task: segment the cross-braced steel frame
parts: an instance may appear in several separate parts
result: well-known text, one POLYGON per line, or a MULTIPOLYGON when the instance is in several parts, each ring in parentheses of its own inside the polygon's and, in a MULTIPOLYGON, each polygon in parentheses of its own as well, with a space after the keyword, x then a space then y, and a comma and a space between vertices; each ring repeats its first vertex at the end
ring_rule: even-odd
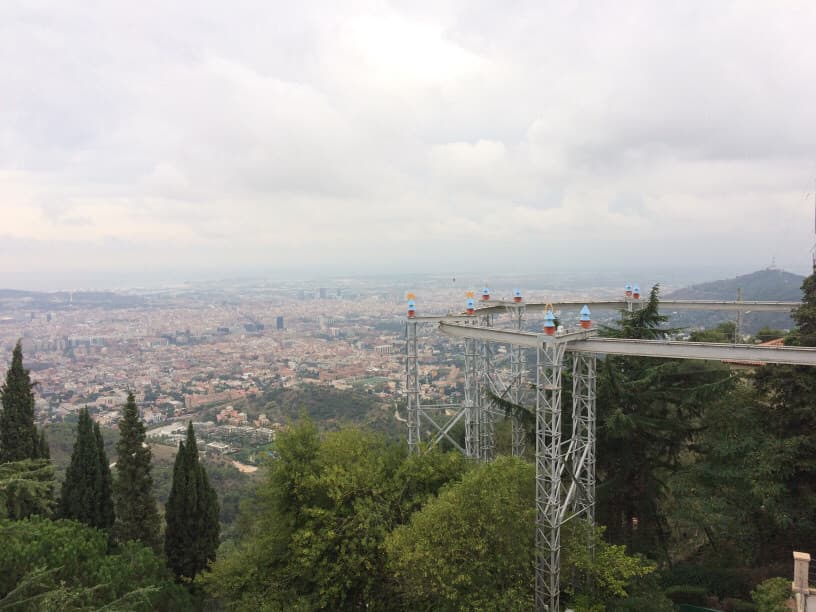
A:
MULTIPOLYGON (((409 443, 412 452, 419 452, 422 424, 427 422, 431 435, 429 446, 446 439, 474 460, 490 460, 494 454, 493 423, 498 410, 486 390, 517 405, 525 405, 528 386, 535 390, 536 546, 535 600, 537 610, 559 611, 561 527, 572 518, 581 517, 594 525, 595 509, 596 394, 596 353, 690 359, 737 359, 816 366, 816 349, 759 347, 753 346, 638 340, 598 339, 591 330, 549 335, 523 332, 525 310, 544 311, 553 308, 551 304, 520 304, 501 302, 489 304, 474 316, 452 315, 422 318, 423 322, 440 323, 441 332, 464 341, 465 367, 465 391, 463 403, 454 409, 449 405, 421 405, 417 345, 417 321, 409 318, 406 329, 406 355, 409 443), (572 361, 572 400, 571 429, 565 433, 562 422, 562 378, 568 352, 572 361), (495 343, 509 346, 510 376, 507 383, 501 378, 492 347, 495 343), (528 385, 524 349, 536 350, 535 385, 528 385), (511 314, 513 331, 493 329, 491 316, 503 312, 511 314), (461 418, 465 423, 465 449, 448 434, 461 418), (453 413, 443 425, 429 416, 440 408, 453 413)), ((670 307, 689 310, 743 310, 748 302, 672 301, 670 307)), ((524 430, 515 412, 513 417, 513 455, 524 454, 524 430)), ((752 307, 760 311, 788 311, 799 304, 786 302, 751 302, 752 307)), ((632 310, 640 306, 633 299, 621 301, 591 302, 592 306, 632 310)))

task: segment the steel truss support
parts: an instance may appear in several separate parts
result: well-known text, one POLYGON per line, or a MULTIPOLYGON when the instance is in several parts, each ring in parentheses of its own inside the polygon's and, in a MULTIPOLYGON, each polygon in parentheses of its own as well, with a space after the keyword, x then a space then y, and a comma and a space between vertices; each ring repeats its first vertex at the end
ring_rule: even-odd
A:
MULTIPOLYGON (((497 375, 495 368, 493 350, 491 343, 487 341, 481 341, 479 346, 480 358, 478 363, 479 369, 478 377, 480 385, 478 398, 479 432, 479 440, 476 460, 483 461, 491 461, 494 456, 495 445, 494 426, 494 413, 496 408, 493 401, 488 397, 487 391, 491 390, 495 394, 502 394, 501 383, 497 381, 497 375)), ((481 318, 480 327, 492 328, 492 315, 487 315, 481 318)))
MULTIPOLYGON (((526 400, 526 367, 524 349, 520 346, 510 345, 511 369, 511 379, 509 389, 509 400, 517 406, 522 406, 526 400)), ((523 456, 526 448, 526 436, 521 417, 518 413, 513 413, 511 422, 512 426, 512 455, 518 457, 523 456)), ((514 328, 519 331, 523 331, 525 309, 522 305, 511 308, 514 328)))
POLYGON ((569 510, 573 516, 584 518, 589 524, 594 524, 595 508, 595 464, 596 442, 596 354, 574 354, 573 359, 573 395, 572 418, 572 436, 569 448, 570 452, 569 458, 572 483, 569 488, 575 492, 572 496, 568 490, 567 498, 573 499, 569 510))
POLYGON ((537 348, 536 375, 536 550, 537 556, 535 590, 536 610, 558 611, 560 591, 560 560, 562 512, 562 477, 564 462, 561 445, 561 382, 564 356, 566 344, 559 342, 547 342, 537 348))
POLYGON ((465 452, 466 456, 478 459, 481 438, 480 433, 481 418, 480 413, 481 402, 480 397, 482 395, 481 382, 479 375, 479 363, 478 340, 467 338, 464 343, 465 357, 464 388, 464 402, 463 409, 465 421, 465 452))
POLYGON ((420 433, 420 396, 417 337, 417 323, 412 321, 406 321, 406 385, 408 440, 409 454, 419 453, 420 433))

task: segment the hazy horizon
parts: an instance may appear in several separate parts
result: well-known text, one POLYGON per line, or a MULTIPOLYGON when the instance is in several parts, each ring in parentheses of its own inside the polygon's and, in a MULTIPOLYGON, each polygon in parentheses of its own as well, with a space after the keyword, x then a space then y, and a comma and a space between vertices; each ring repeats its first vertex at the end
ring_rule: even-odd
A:
MULTIPOLYGON (((407 291, 421 285, 478 290, 485 283, 502 287, 510 283, 529 288, 530 280, 537 286, 550 286, 557 290, 567 291, 595 286, 602 287, 615 287, 630 282, 635 282, 646 288, 657 282, 666 287, 677 288, 711 281, 728 279, 768 268, 746 269, 717 266, 692 268, 656 268, 647 266, 623 269, 609 266, 597 269, 585 268, 563 268, 550 273, 531 269, 519 271, 489 270, 480 272, 466 269, 446 273, 435 271, 409 271, 405 270, 357 272, 337 269, 334 273, 318 273, 301 270, 206 270, 148 272, 123 276, 116 272, 77 273, 76 277, 25 279, 14 285, 0 285, 0 289, 48 292, 73 291, 118 291, 151 290, 176 286, 190 285, 258 283, 263 282, 286 284, 298 283, 305 288, 321 286, 322 282, 334 286, 341 286, 344 280, 402 286, 407 291)), ((779 269, 805 276, 810 270, 789 270, 775 266, 779 269)))

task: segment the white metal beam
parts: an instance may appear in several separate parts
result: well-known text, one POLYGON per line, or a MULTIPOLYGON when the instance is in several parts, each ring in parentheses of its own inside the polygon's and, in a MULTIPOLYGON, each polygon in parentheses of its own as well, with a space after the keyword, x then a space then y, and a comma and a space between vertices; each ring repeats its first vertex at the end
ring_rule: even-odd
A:
POLYGON ((641 340, 629 340, 591 337, 588 332, 580 332, 563 336, 550 336, 512 330, 488 329, 442 322, 439 329, 446 335, 461 338, 470 338, 530 348, 535 348, 551 342, 566 342, 568 351, 576 352, 687 359, 714 360, 727 360, 785 364, 816 365, 816 348, 792 347, 774 347, 755 345, 741 345, 671 341, 641 340))
MULTIPOLYGON (((443 315, 416 316, 409 320, 425 323, 444 322, 453 322, 473 320, 481 315, 505 313, 508 308, 524 308, 529 311, 544 312, 551 307, 555 312, 572 310, 579 311, 585 304, 592 310, 626 310, 631 304, 635 309, 646 303, 645 299, 635 300, 565 301, 548 303, 542 302, 520 303, 496 301, 481 302, 482 306, 477 308, 474 315, 468 315, 464 313, 451 313, 443 315)), ((659 304, 662 312, 683 311, 720 311, 748 313, 753 312, 789 312, 802 304, 800 302, 780 301, 725 301, 703 300, 661 300, 659 304)))

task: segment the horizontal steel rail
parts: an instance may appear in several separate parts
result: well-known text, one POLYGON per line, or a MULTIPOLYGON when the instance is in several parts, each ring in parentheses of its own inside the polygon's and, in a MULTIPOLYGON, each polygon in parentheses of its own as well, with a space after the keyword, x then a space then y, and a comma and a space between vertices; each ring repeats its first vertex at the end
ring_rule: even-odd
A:
MULTIPOLYGON (((592 310, 626 310, 631 304, 635 309, 647 302, 643 298, 639 300, 611 300, 544 302, 519 303, 495 300, 480 302, 473 315, 462 313, 451 313, 443 315, 416 316, 408 319, 419 322, 451 322, 471 320, 481 315, 502 314, 510 310, 523 307, 530 312, 544 312, 551 307, 554 312, 574 310, 578 312, 585 304, 592 310)), ((765 312, 788 312, 800 306, 801 302, 781 301, 725 301, 703 300, 661 300, 659 304, 662 312, 685 311, 719 311, 748 313, 765 312)))
POLYGON ((512 330, 504 330, 493 328, 482 328, 452 323, 440 322, 440 331, 446 335, 459 338, 469 338, 530 348, 536 348, 551 342, 567 342, 567 351, 576 352, 684 359, 740 361, 763 363, 816 365, 816 348, 763 346, 652 340, 631 340, 595 337, 592 331, 552 336, 512 330))

